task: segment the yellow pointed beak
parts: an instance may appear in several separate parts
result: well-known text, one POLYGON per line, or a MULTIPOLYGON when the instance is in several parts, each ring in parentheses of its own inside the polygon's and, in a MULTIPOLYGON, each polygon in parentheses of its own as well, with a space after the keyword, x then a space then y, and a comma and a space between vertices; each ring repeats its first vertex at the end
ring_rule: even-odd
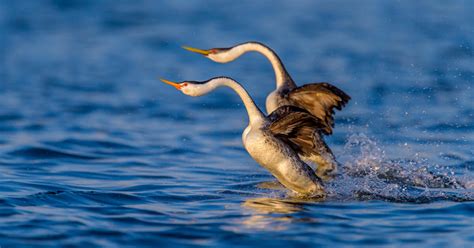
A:
POLYGON ((160 79, 161 81, 174 87, 179 90, 181 89, 181 85, 177 83, 167 80, 163 79, 160 79))
POLYGON ((206 56, 210 54, 212 52, 208 50, 203 50, 199 49, 186 46, 182 46, 182 48, 192 52, 198 53, 206 56))

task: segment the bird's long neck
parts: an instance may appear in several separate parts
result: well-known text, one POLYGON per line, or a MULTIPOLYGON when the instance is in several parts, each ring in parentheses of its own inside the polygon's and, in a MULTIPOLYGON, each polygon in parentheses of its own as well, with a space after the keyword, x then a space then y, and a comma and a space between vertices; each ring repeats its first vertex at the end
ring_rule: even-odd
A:
POLYGON ((276 81, 276 87, 279 88, 285 86, 295 87, 294 82, 288 73, 281 60, 273 50, 261 43, 255 42, 248 42, 235 46, 229 50, 229 62, 239 57, 245 53, 251 51, 255 51, 265 56, 271 63, 274 70, 276 81))
POLYGON ((211 90, 222 86, 226 86, 231 88, 239 95, 243 102, 247 111, 249 117, 249 121, 251 125, 258 122, 262 121, 265 117, 261 111, 256 105, 253 100, 245 89, 238 83, 232 79, 224 77, 219 77, 221 78, 216 78, 212 80, 208 83, 211 90))

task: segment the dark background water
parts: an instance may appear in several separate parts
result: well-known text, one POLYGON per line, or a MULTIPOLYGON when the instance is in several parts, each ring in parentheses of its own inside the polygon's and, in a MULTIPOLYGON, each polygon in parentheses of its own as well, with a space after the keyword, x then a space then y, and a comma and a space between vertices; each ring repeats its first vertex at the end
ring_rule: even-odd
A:
POLYGON ((473 190, 474 148, 474 3, 470 1, 165 1, 0 1, 0 246, 101 246, 105 247, 230 246, 372 245, 381 246, 472 246, 474 242, 474 194, 473 190), (268 62, 259 54, 249 54, 230 64, 217 64, 181 49, 181 44, 204 48, 229 46, 249 40, 263 41, 277 51, 298 84, 319 81, 331 82, 353 96, 350 105, 337 114, 335 134, 326 139, 345 168, 344 175, 327 184, 330 196, 323 202, 295 200, 284 191, 257 186, 274 179, 248 156, 241 144, 241 133, 247 124, 245 111, 238 97, 226 88, 200 98, 187 97, 156 80, 157 76, 177 80, 204 80, 221 74, 233 77, 244 85, 262 109, 266 95, 274 88, 273 72, 268 62))

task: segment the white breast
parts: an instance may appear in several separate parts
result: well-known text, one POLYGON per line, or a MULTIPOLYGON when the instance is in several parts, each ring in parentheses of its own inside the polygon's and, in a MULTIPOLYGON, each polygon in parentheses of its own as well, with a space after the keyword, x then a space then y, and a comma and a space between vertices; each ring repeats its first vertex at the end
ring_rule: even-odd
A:
POLYGON ((262 131, 258 128, 247 127, 243 134, 243 140, 244 146, 247 151, 251 156, 254 159, 261 165, 272 172, 277 168, 281 161, 286 160, 285 154, 278 150, 278 146, 277 148, 262 131))

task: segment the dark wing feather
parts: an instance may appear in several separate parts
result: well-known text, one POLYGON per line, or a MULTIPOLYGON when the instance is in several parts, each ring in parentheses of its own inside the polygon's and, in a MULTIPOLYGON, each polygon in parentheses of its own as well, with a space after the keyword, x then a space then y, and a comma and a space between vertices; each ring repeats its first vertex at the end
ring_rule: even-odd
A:
POLYGON ((282 106, 271 113, 268 117, 270 121, 268 128, 276 137, 281 139, 288 144, 298 153, 303 155, 303 156, 311 154, 314 150, 315 146, 315 135, 319 135, 325 127, 322 121, 312 115, 307 111, 298 107, 292 106, 282 106))
POLYGON ((324 126, 323 132, 326 134, 332 134, 332 127, 334 127, 334 108, 341 110, 351 98, 344 92, 331 84, 325 83, 314 83, 312 84, 307 84, 294 89, 288 93, 286 97, 289 103, 290 104, 304 109, 323 121, 324 126))
POLYGON ((270 130, 273 134, 278 135, 276 134, 286 135, 302 127, 306 127, 307 126, 312 127, 315 129, 323 128, 324 126, 321 121, 316 118, 307 111, 301 108, 294 106, 290 106, 282 106, 278 108, 269 115, 268 118, 270 122, 269 127, 270 130))

